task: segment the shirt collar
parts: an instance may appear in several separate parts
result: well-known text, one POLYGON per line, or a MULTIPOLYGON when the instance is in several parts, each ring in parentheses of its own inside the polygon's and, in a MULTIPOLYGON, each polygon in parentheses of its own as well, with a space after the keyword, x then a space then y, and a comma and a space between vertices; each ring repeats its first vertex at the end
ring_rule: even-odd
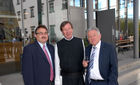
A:
POLYGON ((97 44, 96 46, 91 46, 93 47, 100 48, 101 43, 101 39, 97 44))
MULTIPOLYGON (((42 49, 43 47, 44 44, 43 44, 38 41, 37 41, 41 47, 42 49)), ((46 48, 46 43, 45 46, 46 48)))
POLYGON ((69 41, 73 39, 73 35, 71 38, 72 39, 67 39, 65 36, 64 39, 69 41))

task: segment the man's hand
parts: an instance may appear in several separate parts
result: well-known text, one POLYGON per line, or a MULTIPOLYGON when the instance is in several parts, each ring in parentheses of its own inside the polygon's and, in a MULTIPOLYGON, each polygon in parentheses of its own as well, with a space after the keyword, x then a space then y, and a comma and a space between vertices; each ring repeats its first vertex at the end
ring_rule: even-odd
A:
POLYGON ((88 66, 88 62, 90 61, 84 60, 83 60, 82 64, 84 65, 82 66, 86 68, 88 66))

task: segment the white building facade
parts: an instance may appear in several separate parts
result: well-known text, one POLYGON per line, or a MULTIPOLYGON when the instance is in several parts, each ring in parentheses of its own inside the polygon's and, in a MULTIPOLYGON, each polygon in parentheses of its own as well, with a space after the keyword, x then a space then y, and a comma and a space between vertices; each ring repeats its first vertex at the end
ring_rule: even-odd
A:
POLYGON ((26 36, 28 38, 33 38, 33 34, 36 27, 40 24, 46 25, 48 27, 50 36, 50 41, 53 42, 54 42, 61 39, 63 37, 61 32, 60 29, 60 25, 63 21, 67 20, 72 22, 74 28, 74 32, 73 35, 78 37, 83 38, 85 37, 85 20, 84 9, 85 8, 81 7, 70 6, 70 3, 73 1, 71 0, 13 0, 13 2, 15 10, 16 15, 18 19, 19 26, 22 32, 22 36, 24 37, 26 36))

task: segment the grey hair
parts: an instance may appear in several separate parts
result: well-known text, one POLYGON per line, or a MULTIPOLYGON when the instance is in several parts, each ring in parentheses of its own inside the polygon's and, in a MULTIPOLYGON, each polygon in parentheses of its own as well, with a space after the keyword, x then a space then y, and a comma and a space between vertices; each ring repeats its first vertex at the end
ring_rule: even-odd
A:
POLYGON ((92 30, 98 31, 96 32, 99 34, 101 34, 99 28, 98 28, 94 26, 90 28, 87 30, 87 33, 92 30))

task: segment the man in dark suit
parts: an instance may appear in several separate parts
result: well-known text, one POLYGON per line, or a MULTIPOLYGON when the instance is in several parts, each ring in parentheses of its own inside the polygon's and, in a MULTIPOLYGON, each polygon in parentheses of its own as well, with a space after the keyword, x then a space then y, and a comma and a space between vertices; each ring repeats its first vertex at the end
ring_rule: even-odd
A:
POLYGON ((35 35, 36 41, 32 44, 25 46, 24 48, 22 60, 22 72, 25 85, 54 85, 54 72, 55 74, 54 65, 54 47, 51 45, 47 43, 46 43, 48 39, 48 31, 46 27, 47 26, 41 25, 40 25, 36 28, 35 33, 35 35))
POLYGON ((86 56, 88 61, 84 61, 83 64, 84 67, 87 67, 86 81, 86 85, 118 85, 118 80, 117 82, 118 74, 117 55, 114 47, 113 46, 113 45, 106 43, 101 41, 101 35, 99 29, 95 27, 92 27, 94 28, 88 30, 87 33, 88 39, 90 44, 87 48, 86 46, 86 56))

